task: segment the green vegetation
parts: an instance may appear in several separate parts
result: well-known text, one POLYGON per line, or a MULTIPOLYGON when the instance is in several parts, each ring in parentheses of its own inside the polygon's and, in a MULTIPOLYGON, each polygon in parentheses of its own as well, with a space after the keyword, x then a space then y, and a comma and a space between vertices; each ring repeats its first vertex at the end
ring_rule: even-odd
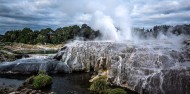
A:
POLYGON ((43 74, 39 74, 39 75, 34 77, 33 80, 32 86, 36 89, 39 89, 52 84, 52 78, 50 76, 43 74))
POLYGON ((116 88, 114 89, 107 89, 105 92, 105 94, 127 94, 125 90, 120 88, 116 88))
POLYGON ((98 79, 96 80, 91 84, 90 89, 91 93, 96 94, 105 94, 103 93, 107 90, 105 89, 108 89, 108 86, 105 80, 101 79, 98 79))
POLYGON ((44 87, 48 86, 52 84, 52 77, 48 76, 46 72, 44 71, 40 71, 38 75, 36 76, 32 76, 25 80, 25 84, 32 85, 33 88, 36 89, 40 89, 44 87))
POLYGON ((7 31, 3 37, 1 34, 0 39, 0 41, 3 42, 14 42, 18 43, 33 44, 38 44, 36 43, 44 44, 48 43, 53 44, 58 44, 66 42, 69 40, 72 40, 77 37, 81 37, 85 40, 91 40, 96 38, 100 36, 100 32, 99 31, 95 31, 91 29, 92 28, 87 25, 88 24, 84 24, 80 27, 76 25, 61 28, 57 28, 55 31, 50 28, 42 29, 38 31, 39 30, 36 30, 34 31, 29 28, 25 28, 22 30, 15 30, 7 31))
POLYGON ((91 94, 127 94, 127 93, 124 89, 118 88, 113 89, 109 87, 108 83, 106 81, 107 77, 105 76, 101 76, 101 77, 93 81, 90 87, 90 90, 91 94))
POLYGON ((144 39, 152 37, 153 38, 158 38, 160 33, 164 35, 173 34, 178 36, 179 35, 188 35, 189 37, 190 33, 189 31, 190 29, 190 23, 189 25, 185 24, 183 25, 178 25, 174 26, 166 25, 155 26, 152 28, 147 29, 141 28, 133 28, 132 33, 134 35, 138 36, 140 38, 146 38, 144 39))

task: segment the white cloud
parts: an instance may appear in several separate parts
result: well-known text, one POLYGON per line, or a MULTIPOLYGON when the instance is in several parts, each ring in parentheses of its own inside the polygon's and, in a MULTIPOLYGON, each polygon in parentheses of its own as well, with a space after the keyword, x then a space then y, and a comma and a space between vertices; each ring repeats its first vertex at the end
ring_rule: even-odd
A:
POLYGON ((1 28, 6 25, 14 28, 16 22, 22 29, 22 24, 25 28, 26 25, 30 26, 33 25, 38 25, 42 28, 49 27, 53 27, 53 28, 62 26, 76 24, 89 23, 94 19, 92 19, 97 11, 103 12, 104 16, 109 16, 113 20, 112 24, 116 26, 121 27, 126 30, 125 25, 126 27, 137 26, 153 26, 158 24, 172 24, 173 21, 175 24, 179 24, 190 23, 190 19, 188 19, 190 12, 190 4, 189 0, 10 0, 12 1, 4 0, 0 0, 0 19, 2 19, 0 23, 1 28), (170 23, 165 19, 171 19, 170 23), (12 19, 12 21, 9 20, 12 19))

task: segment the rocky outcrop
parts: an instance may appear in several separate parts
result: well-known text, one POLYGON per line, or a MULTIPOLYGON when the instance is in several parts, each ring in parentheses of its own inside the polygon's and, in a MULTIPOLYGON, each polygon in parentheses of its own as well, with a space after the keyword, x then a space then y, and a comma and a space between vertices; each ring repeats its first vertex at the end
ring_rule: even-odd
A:
POLYGON ((16 73, 21 74, 30 74, 37 73, 41 70, 45 71, 49 73, 70 73, 70 71, 71 71, 67 65, 59 61, 56 61, 52 59, 46 58, 23 58, 25 59, 21 59, 11 62, 5 62, 0 65, 0 73, 3 74, 9 73, 16 74, 16 73))
POLYGON ((98 74, 99 69, 108 70, 108 81, 113 84, 131 89, 140 93, 149 94, 179 94, 181 93, 186 94, 190 93, 189 87, 190 77, 190 66, 189 55, 187 51, 179 49, 174 51, 172 48, 168 48, 168 46, 157 45, 153 45, 150 43, 146 43, 143 45, 137 45, 130 43, 125 43, 127 44, 122 43, 106 42, 76 42, 78 43, 69 44, 66 48, 62 50, 57 54, 55 58, 59 57, 58 61, 60 60, 71 68, 72 71, 76 71, 83 70, 88 71, 93 70, 98 74), (62 59, 59 58, 62 57, 62 59), (179 88, 181 89, 176 89, 179 88))
POLYGON ((17 73, 35 72, 41 70, 45 70, 48 72, 56 73, 59 72, 70 73, 74 71, 93 71, 97 74, 101 73, 100 70, 102 70, 102 72, 107 71, 108 82, 109 80, 111 84, 116 85, 128 88, 128 89, 136 91, 142 94, 189 94, 190 92, 189 87, 190 89, 190 62, 189 58, 190 58, 189 52, 185 49, 173 49, 170 43, 162 41, 163 44, 159 43, 158 45, 156 41, 152 42, 148 42, 140 43, 136 44, 130 41, 125 43, 105 42, 77 42, 68 44, 63 48, 55 55, 54 59, 49 58, 41 59, 33 59, 19 60, 12 62, 8 64, 5 63, 0 65, 0 72, 19 72, 17 73))

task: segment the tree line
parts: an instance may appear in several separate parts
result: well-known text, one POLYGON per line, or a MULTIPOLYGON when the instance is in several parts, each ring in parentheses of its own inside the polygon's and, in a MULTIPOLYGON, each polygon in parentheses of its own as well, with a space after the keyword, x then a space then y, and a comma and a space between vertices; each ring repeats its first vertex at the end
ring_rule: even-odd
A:
POLYGON ((139 36, 137 37, 145 39, 150 37, 155 38, 157 38, 159 35, 160 34, 166 35, 171 34, 173 34, 177 36, 181 35, 185 35, 190 36, 190 23, 189 25, 185 24, 183 25, 175 25, 177 26, 165 25, 155 26, 152 28, 147 29, 141 28, 133 28, 132 33, 134 35, 139 36))
POLYGON ((11 30, 6 32, 3 36, 1 34, 0 39, 0 41, 3 42, 14 42, 18 43, 33 44, 41 43, 42 44, 48 43, 53 44, 58 44, 66 42, 69 40, 72 40, 77 37, 82 39, 83 40, 92 40, 96 38, 101 36, 100 32, 98 31, 93 30, 91 27, 86 24, 83 24, 80 28, 78 25, 68 26, 62 28, 58 28, 55 30, 51 30, 53 29, 49 28, 38 30, 33 30, 29 28, 25 28, 21 30, 11 30))

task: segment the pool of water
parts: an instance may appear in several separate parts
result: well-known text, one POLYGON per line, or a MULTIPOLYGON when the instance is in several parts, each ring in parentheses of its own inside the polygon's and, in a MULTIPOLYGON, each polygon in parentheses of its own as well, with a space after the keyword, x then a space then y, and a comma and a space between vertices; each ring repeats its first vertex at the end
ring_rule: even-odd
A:
MULTIPOLYGON (((88 89, 90 85, 89 81, 90 77, 89 73, 71 73, 73 74, 56 75, 52 75, 53 81, 53 83, 51 87, 43 91, 50 92, 56 92, 58 94, 89 94, 89 90, 88 89)), ((28 76, 4 76, 0 75, 0 86, 4 86, 4 87, 8 86, 15 87, 19 87, 24 81, 28 76)))
POLYGON ((24 80, 15 79, 7 78, 0 78, 0 86, 3 87, 12 87, 17 88, 22 85, 22 84, 24 80))
POLYGON ((89 78, 90 80, 90 75, 87 73, 77 74, 79 73, 75 73, 73 74, 65 75, 61 76, 59 75, 53 76, 53 83, 51 89, 51 91, 53 91, 57 93, 58 94, 89 94, 89 90, 87 89, 90 87, 89 78))

